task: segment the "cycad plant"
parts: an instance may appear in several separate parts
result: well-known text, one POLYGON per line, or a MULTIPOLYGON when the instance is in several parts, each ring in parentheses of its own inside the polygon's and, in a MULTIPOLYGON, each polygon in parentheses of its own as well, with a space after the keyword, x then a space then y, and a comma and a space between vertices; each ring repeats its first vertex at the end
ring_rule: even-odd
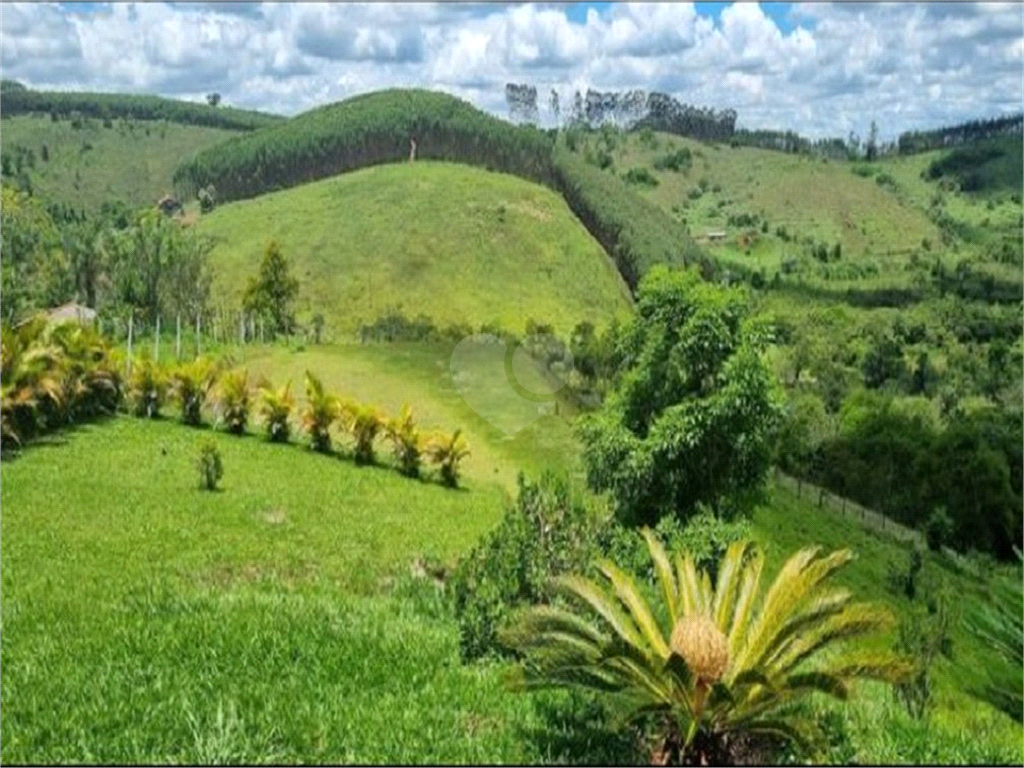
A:
POLYGON ((883 609, 854 601, 845 589, 824 589, 825 582, 853 557, 848 549, 824 555, 816 548, 801 549, 788 560, 762 598, 759 593, 764 557, 760 549, 750 541, 732 544, 719 565, 715 587, 706 573, 698 571, 690 555, 677 555, 673 565, 660 541, 647 529, 644 533, 656 575, 658 598, 650 603, 632 578, 609 561, 599 565, 608 587, 576 575, 555 579, 556 588, 587 607, 585 613, 549 605, 530 608, 503 634, 506 642, 527 655, 525 682, 529 685, 578 686, 624 694, 628 717, 657 713, 664 724, 655 753, 662 759, 707 761, 728 760, 739 736, 765 735, 808 747, 814 742, 811 726, 793 705, 802 697, 817 691, 845 700, 855 678, 900 679, 908 665, 893 653, 851 650, 844 642, 889 627, 892 617, 883 609))
POLYGON ((121 394, 121 380, 111 347, 96 330, 71 322, 65 322, 49 328, 47 334, 51 345, 60 351, 62 362, 62 394, 64 417, 66 422, 115 412, 119 403, 121 394))
POLYGON ((361 404, 350 401, 344 404, 341 409, 344 426, 355 441, 353 456, 356 464, 371 464, 375 463, 374 443, 377 436, 384 424, 384 418, 373 406, 361 404))
MULTIPOLYGON (((990 586, 990 602, 976 604, 969 617, 969 629, 992 650, 992 658, 980 685, 975 683, 973 692, 1018 721, 1024 720, 1024 639, 1024 590, 1018 571, 1010 577, 999 575, 994 577, 990 586)), ((1021 551, 1015 549, 1019 565, 1022 560, 1021 551)))
POLYGON ((196 427, 202 423, 202 407, 216 382, 218 371, 212 362, 205 358, 199 358, 191 362, 182 364, 172 371, 170 378, 170 396, 180 404, 182 422, 196 427))
POLYGON ((265 428, 268 439, 272 442, 287 442, 290 434, 289 418, 294 405, 294 399, 290 392, 290 381, 276 391, 268 382, 260 387, 260 402, 259 409, 265 428))
POLYGON ((133 364, 128 383, 128 397, 132 413, 138 417, 153 418, 158 416, 166 398, 167 390, 167 380, 165 372, 149 358, 144 357, 133 364))
POLYGON ((325 453, 330 452, 331 444, 330 427, 339 416, 340 412, 340 404, 336 396, 325 391, 322 382, 308 370, 305 375, 305 383, 306 405, 302 414, 302 429, 309 434, 312 449, 325 453))
POLYGON ((394 455, 398 463, 400 472, 410 477, 418 477, 420 472, 422 445, 422 439, 420 433, 415 424, 410 406, 406 404, 402 409, 399 417, 388 420, 385 426, 385 435, 392 444, 394 455))
POLYGON ((449 487, 457 487, 460 473, 460 462, 470 454, 468 446, 461 434, 461 429, 456 429, 452 434, 447 436, 442 434, 435 435, 428 444, 426 451, 429 458, 438 468, 442 482, 449 487))
POLYGON ((219 418, 223 421, 228 432, 239 435, 244 433, 247 425, 250 405, 250 393, 247 370, 239 370, 226 372, 220 379, 216 395, 217 406, 221 412, 219 418))

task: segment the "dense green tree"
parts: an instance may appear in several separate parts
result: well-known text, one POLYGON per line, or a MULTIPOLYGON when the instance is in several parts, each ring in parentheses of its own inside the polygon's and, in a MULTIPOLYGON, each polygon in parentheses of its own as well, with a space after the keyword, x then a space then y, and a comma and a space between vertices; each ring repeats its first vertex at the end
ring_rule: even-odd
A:
POLYGON ((292 305, 299 289, 298 280, 290 274, 288 264, 277 242, 272 240, 267 244, 257 277, 251 278, 243 298, 243 307, 246 312, 268 318, 274 332, 290 333, 294 323, 292 305))
POLYGON ((685 520, 701 502, 722 513, 747 506, 764 478, 771 458, 771 437, 779 409, 767 369, 760 358, 757 343, 743 326, 745 299, 739 291, 706 284, 694 271, 673 271, 659 265, 641 281, 636 316, 624 332, 619 346, 625 360, 618 384, 600 412, 584 419, 580 424, 588 482, 595 491, 610 491, 620 520, 630 524, 653 524, 664 514, 674 514, 685 520))
POLYGON ((68 258, 61 246, 60 234, 41 200, 3 185, 0 192, 0 293, 3 297, 3 312, 6 319, 18 317, 28 311, 55 306, 71 298, 74 290, 68 258))

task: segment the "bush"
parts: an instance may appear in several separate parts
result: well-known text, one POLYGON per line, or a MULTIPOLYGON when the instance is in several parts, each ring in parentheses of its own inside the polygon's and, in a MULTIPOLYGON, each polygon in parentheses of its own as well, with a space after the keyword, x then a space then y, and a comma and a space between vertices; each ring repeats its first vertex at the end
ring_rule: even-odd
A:
POLYGON ((952 538, 954 524, 946 511, 945 507, 937 507, 928 518, 925 529, 925 535, 929 549, 933 551, 940 551, 942 546, 952 538))
POLYGON ((167 390, 166 374, 154 362, 147 358, 143 358, 136 362, 131 371, 128 384, 128 398, 133 414, 140 417, 151 418, 157 417, 166 398, 167 390))
POLYGON ((215 384, 217 372, 213 364, 207 359, 201 358, 189 363, 182 364, 170 374, 170 393, 172 398, 178 402, 181 408, 181 418, 183 423, 193 426, 199 426, 202 422, 201 410, 209 392, 215 384))
POLYGON ((671 170, 677 172, 688 170, 692 164, 692 158, 690 150, 685 147, 674 152, 671 152, 657 158, 654 162, 654 168, 658 170, 671 170))
POLYGON ((400 417, 388 421, 385 426, 386 437, 392 442, 394 455, 399 465, 399 471, 403 474, 410 477, 418 477, 420 472, 422 445, 422 438, 414 422, 412 412, 408 405, 403 405, 400 417))
POLYGON ((384 418, 375 408, 350 401, 344 404, 341 409, 345 428, 355 441, 354 454, 354 459, 357 464, 375 464, 374 442, 379 432, 384 425, 384 418))
POLYGON ((222 458, 216 443, 212 440, 207 440, 202 444, 197 464, 200 478, 200 489, 211 491, 216 490, 217 486, 223 475, 223 467, 222 458))
POLYGON ((219 388, 217 403, 221 412, 220 417, 224 422, 228 431, 233 434, 239 435, 245 432, 249 413, 250 401, 250 394, 246 370, 228 372, 221 378, 219 388))
POLYGON ((460 637, 460 652, 465 661, 491 654, 503 655, 509 652, 497 641, 497 631, 515 608, 550 600, 549 584, 550 577, 565 573, 584 572, 599 553, 597 535, 600 524, 578 499, 571 497, 567 480, 546 472, 538 482, 529 481, 521 473, 518 479, 518 495, 515 504, 507 509, 500 523, 458 563, 450 584, 460 637))
POLYGON ((267 438, 272 442, 288 442, 290 429, 289 417, 294 404, 294 399, 290 393, 290 381, 281 388, 275 391, 267 382, 260 389, 260 413, 263 419, 267 438))
POLYGON ((340 405, 335 395, 325 393, 322 382, 307 370, 306 374, 305 389, 307 402, 302 417, 302 428, 309 434, 313 450, 324 453, 329 452, 331 447, 330 427, 339 416, 340 405))
POLYGON ((461 434, 461 429, 457 429, 449 436, 439 434, 434 436, 427 446, 427 453, 432 462, 437 465, 442 483, 453 488, 458 486, 459 472, 459 466, 462 460, 470 454, 469 449, 461 434))
POLYGON ((658 179, 652 175, 650 171, 644 167, 636 167, 629 170, 624 176, 624 180, 628 183, 642 185, 650 187, 656 187, 659 183, 658 179))

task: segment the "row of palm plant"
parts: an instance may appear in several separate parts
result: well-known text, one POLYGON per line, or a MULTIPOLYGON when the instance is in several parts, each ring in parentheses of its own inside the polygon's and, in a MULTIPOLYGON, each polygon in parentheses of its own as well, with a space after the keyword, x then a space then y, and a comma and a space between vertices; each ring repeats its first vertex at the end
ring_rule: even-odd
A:
POLYGON ((117 361, 111 348, 95 330, 73 323, 52 324, 39 315, 13 328, 5 323, 0 325, 0 444, 4 449, 23 444, 32 437, 62 426, 116 410, 122 393, 117 361))

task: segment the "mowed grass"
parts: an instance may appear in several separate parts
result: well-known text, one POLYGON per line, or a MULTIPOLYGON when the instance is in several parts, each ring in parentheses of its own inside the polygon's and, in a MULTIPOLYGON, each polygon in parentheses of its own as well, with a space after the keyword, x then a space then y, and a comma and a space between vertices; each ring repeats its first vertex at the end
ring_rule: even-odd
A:
POLYGON ((360 467, 295 446, 270 445, 254 437, 215 436, 224 457, 225 475, 220 493, 200 492, 193 462, 206 431, 125 417, 61 435, 0 466, 3 495, 2 542, 2 760, 6 763, 215 763, 340 762, 379 763, 527 762, 541 759, 522 729, 540 729, 532 702, 504 690, 498 667, 458 665, 457 632, 430 584, 403 579, 412 558, 425 551, 446 560, 466 550, 501 515, 502 491, 472 484, 460 492, 405 479, 387 469, 360 467), (406 585, 401 595, 387 585, 406 585))
POLYGON ((528 318, 552 324, 565 335, 582 319, 603 327, 613 315, 625 316, 629 309, 628 291, 609 257, 553 191, 515 177, 456 164, 417 161, 369 168, 218 208, 195 224, 197 231, 217 240, 211 255, 214 303, 237 307, 249 278, 256 275, 266 243, 276 238, 300 283, 298 314, 307 323, 316 312, 324 315, 329 333, 340 339, 398 307, 409 318, 423 313, 439 324, 492 322, 521 333, 528 318))
MULTIPOLYGON (((560 398, 556 415, 553 402, 540 404, 520 397, 508 383, 503 365, 504 347, 475 346, 457 359, 453 372, 453 345, 400 343, 374 345, 329 345, 296 352, 280 346, 251 346, 234 352, 238 367, 244 367, 256 380, 264 376, 278 386, 290 380, 300 403, 304 398, 302 390, 303 377, 307 369, 319 377, 329 392, 375 406, 387 415, 396 416, 405 404, 411 405, 418 426, 425 432, 462 430, 472 452, 462 465, 466 476, 479 483, 497 482, 510 492, 516 488, 516 476, 520 470, 536 475, 547 467, 566 471, 582 483, 580 450, 572 432, 572 404, 560 398)), ((542 392, 542 378, 536 368, 520 368, 516 373, 521 385, 532 392, 542 392)), ((380 453, 387 456, 387 445, 382 443, 380 453)))
POLYGON ((35 153, 35 168, 27 170, 35 191, 49 202, 61 203, 96 214, 103 202, 122 201, 132 208, 153 205, 162 195, 174 193, 172 180, 175 169, 183 160, 200 151, 236 135, 237 131, 159 121, 113 120, 111 128, 105 128, 101 120, 87 119, 81 128, 75 129, 67 118, 54 123, 47 117, 20 115, 1 120, 2 142, 0 149, 4 155, 13 154, 16 144, 31 150, 35 153), (42 149, 45 144, 49 159, 43 162, 42 149))

